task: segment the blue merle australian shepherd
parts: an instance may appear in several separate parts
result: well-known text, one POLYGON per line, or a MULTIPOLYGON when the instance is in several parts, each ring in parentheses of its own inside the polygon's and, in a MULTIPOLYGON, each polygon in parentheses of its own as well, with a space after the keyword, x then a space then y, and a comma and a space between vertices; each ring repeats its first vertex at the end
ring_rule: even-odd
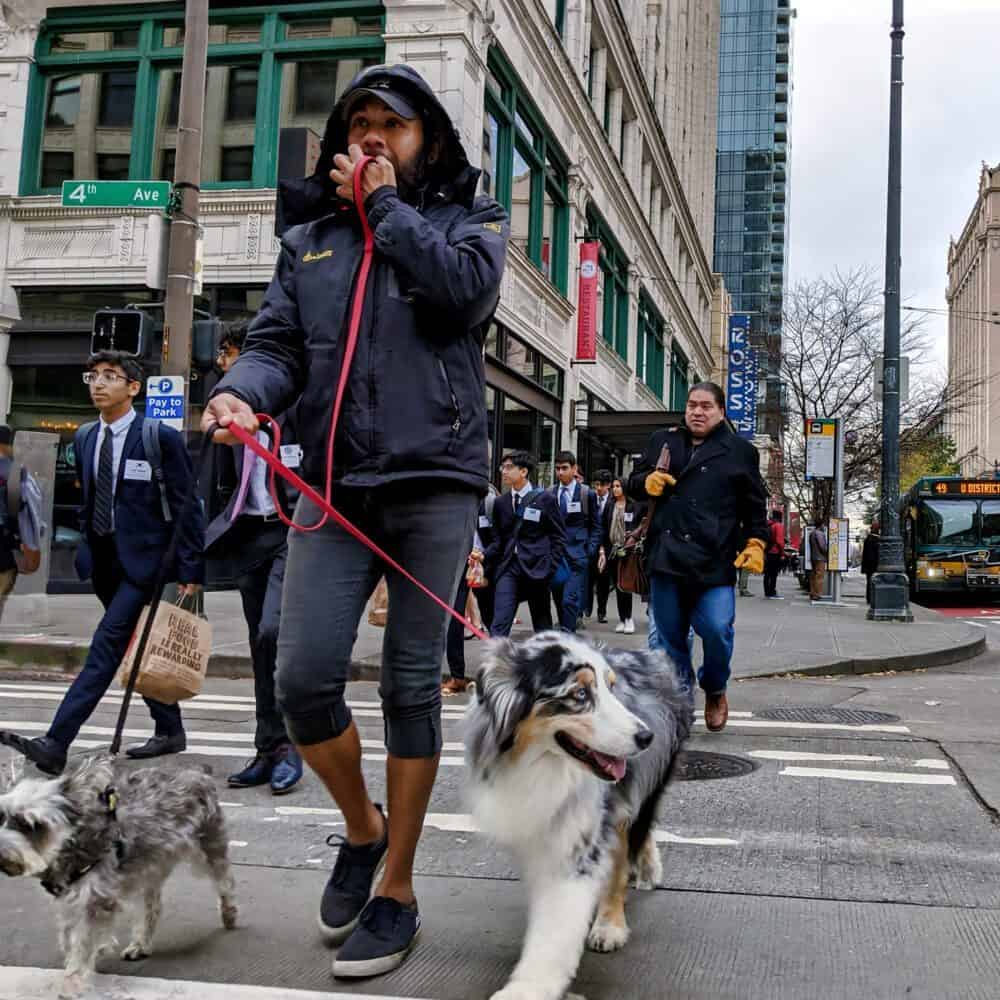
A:
POLYGON ((662 873, 653 824, 676 752, 690 731, 693 714, 688 696, 677 688, 673 667, 663 653, 600 650, 570 635, 549 631, 520 642, 492 640, 477 678, 476 697, 467 715, 466 740, 471 806, 478 828, 514 852, 530 894, 529 919, 522 955, 508 983, 491 1000, 561 1000, 574 978, 585 942, 592 950, 606 952, 623 948, 629 935, 623 906, 630 877, 637 888, 653 889, 662 873))

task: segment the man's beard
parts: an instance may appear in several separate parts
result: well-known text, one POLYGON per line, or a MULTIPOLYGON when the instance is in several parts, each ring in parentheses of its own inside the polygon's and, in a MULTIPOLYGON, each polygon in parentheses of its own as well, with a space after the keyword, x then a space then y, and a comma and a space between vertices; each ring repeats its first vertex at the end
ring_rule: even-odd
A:
POLYGON ((427 164, 425 151, 421 150, 409 163, 400 165, 396 170, 397 188, 400 199, 408 204, 419 205, 423 190, 427 182, 427 164))

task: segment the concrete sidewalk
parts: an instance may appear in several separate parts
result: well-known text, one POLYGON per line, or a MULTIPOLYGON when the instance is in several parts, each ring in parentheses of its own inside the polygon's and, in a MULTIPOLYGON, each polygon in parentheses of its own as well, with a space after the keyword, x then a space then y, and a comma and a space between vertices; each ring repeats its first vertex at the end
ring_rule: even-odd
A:
MULTIPOLYGON (((783 601, 763 600, 760 577, 751 580, 752 597, 738 599, 733 676, 740 678, 787 674, 848 674, 924 668, 965 661, 986 649, 984 630, 920 607, 914 607, 914 624, 885 625, 866 621, 863 577, 847 577, 843 607, 812 606, 793 578, 786 576, 778 582, 783 601)), ((60 595, 47 598, 47 616, 37 598, 10 598, 0 628, 0 670, 34 673, 72 674, 81 666, 102 609, 93 595, 60 595)), ((247 677, 252 675, 247 636, 239 595, 233 591, 206 594, 205 609, 215 631, 210 673, 216 676, 247 677)), ((368 624, 366 615, 360 625, 354 656, 355 679, 377 679, 383 631, 368 624)), ((646 627, 645 607, 636 601, 636 636, 615 634, 614 596, 607 626, 588 621, 584 636, 625 648, 645 645, 646 627)), ((478 641, 466 642, 467 670, 473 672, 479 657, 478 641)), ((522 606, 522 622, 515 634, 527 634, 528 610, 522 606)))

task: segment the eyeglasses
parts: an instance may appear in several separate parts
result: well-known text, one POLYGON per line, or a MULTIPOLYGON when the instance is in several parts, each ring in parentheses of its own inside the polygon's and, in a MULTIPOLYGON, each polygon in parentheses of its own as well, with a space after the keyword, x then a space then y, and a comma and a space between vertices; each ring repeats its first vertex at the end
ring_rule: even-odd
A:
POLYGON ((82 373, 82 380, 84 384, 89 385, 96 384, 113 385, 119 382, 127 382, 134 381, 126 376, 111 372, 99 372, 89 371, 82 373))

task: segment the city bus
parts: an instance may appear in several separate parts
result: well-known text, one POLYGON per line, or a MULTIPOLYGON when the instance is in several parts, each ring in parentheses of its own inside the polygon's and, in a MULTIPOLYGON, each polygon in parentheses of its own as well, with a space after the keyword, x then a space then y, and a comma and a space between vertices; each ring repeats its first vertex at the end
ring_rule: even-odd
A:
POLYGON ((957 592, 978 593, 994 590, 1000 594, 1000 480, 966 479, 959 477, 921 478, 900 501, 906 570, 912 595, 931 592, 957 592))

